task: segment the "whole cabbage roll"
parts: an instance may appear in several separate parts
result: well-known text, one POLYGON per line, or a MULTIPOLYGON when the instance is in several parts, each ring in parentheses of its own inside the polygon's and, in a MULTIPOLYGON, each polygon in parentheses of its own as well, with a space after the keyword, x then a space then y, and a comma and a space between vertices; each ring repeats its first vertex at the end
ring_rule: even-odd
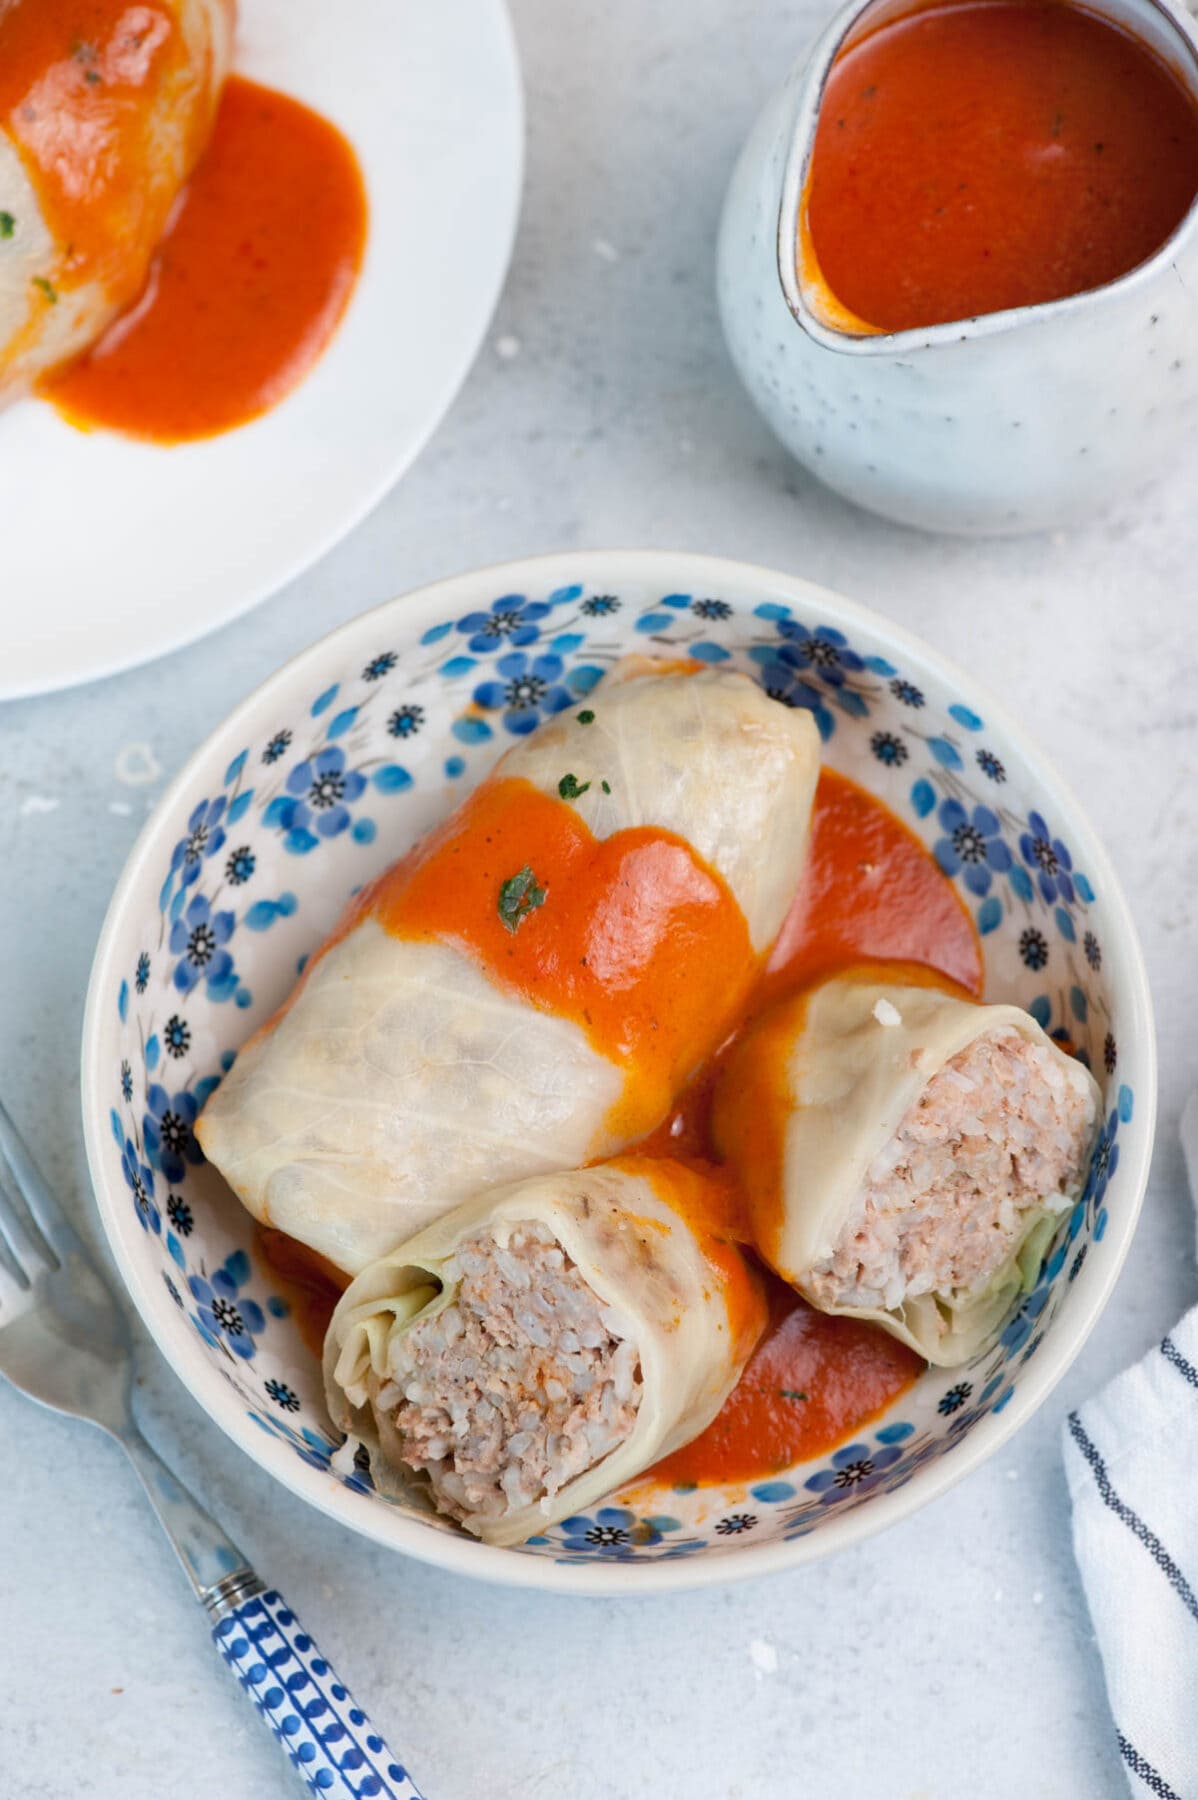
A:
POLYGON ((730 1054, 714 1105, 713 1130, 748 1199, 754 1243, 766 1260, 820 1310, 873 1320, 936 1365, 966 1362, 996 1330, 1023 1286, 1032 1284, 1058 1218, 1081 1192, 1102 1104, 1090 1071, 1051 1041, 1029 1015, 1014 1005, 983 1005, 945 990, 919 973, 872 965, 830 980, 765 1015, 730 1054))
POLYGON ((247 1044, 198 1121, 200 1143, 250 1210, 352 1274, 483 1186, 609 1157, 658 1126, 686 1078, 729 1031, 783 918, 803 865, 820 752, 811 715, 776 705, 744 674, 706 670, 658 672, 639 664, 508 751, 489 778, 450 819, 360 895, 281 1013, 247 1044))
POLYGON ((680 1164, 633 1158, 584 1170, 538 1178, 482 1193, 359 1274, 339 1302, 326 1336, 324 1366, 327 1401, 335 1424, 367 1444, 375 1483, 387 1494, 421 1497, 492 1545, 513 1545, 615 1490, 707 1427, 732 1390, 766 1323, 762 1288, 720 1223, 719 1191, 709 1179, 680 1164))
POLYGON ((136 301, 148 277, 151 259, 181 189, 206 145, 230 59, 236 0, 159 0, 137 7, 106 0, 83 11, 55 0, 9 0, 0 6, 0 406, 49 369, 85 351, 117 315, 136 301))

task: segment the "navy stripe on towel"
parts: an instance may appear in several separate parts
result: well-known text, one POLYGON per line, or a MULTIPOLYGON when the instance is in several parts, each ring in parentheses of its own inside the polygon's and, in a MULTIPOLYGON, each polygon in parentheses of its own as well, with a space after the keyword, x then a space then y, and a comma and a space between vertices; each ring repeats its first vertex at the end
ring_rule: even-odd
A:
POLYGON ((1193 1387, 1198 1388, 1198 1370, 1180 1352, 1170 1337, 1166 1336, 1160 1344, 1161 1353, 1193 1387))
POLYGON ((1121 1731, 1117 1731, 1117 1741, 1122 1756, 1129 1769, 1142 1780, 1157 1800, 1181 1800, 1179 1796, 1129 1741, 1121 1731))
POLYGON ((1183 1574, 1158 1538, 1118 1495, 1111 1484, 1105 1464, 1097 1449, 1086 1434, 1076 1413, 1070 1413, 1068 1420, 1069 1431, 1092 1472, 1100 1496, 1104 1502, 1125 1524, 1146 1549, 1194 1618, 1198 1620, 1198 1601, 1183 1574))

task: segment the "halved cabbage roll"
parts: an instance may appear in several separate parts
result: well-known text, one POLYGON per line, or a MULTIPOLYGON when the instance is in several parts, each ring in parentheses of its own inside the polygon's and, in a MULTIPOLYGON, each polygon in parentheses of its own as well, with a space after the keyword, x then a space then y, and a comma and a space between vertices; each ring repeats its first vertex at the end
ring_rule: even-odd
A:
POLYGON ((206 145, 230 60, 236 0, 156 0, 138 7, 107 0, 82 8, 57 0, 12 0, 0 5, 0 406, 44 372, 84 351, 138 297, 146 281, 152 256, 180 192, 206 145))
POLYGON ((421 1497, 489 1543, 509 1546, 590 1505, 702 1431, 722 1407, 765 1327, 767 1309, 759 1280, 723 1229, 718 1189, 711 1180, 678 1163, 633 1158, 584 1170, 538 1178, 482 1193, 359 1274, 339 1302, 326 1336, 324 1366, 328 1405, 335 1424, 367 1444, 375 1483, 386 1493, 421 1497))
POLYGON ((483 786, 446 822, 361 894, 282 1012, 248 1044, 198 1121, 201 1144, 255 1217, 294 1236, 352 1275, 482 1186, 599 1159, 631 1144, 661 1123, 678 1088, 729 1030, 784 916, 803 863, 820 753, 810 714, 777 706, 745 675, 717 671, 653 673, 652 665, 618 677, 507 752, 483 786))
POLYGON ((732 1052, 716 1096, 713 1123, 716 1144, 732 1165, 749 1202, 754 1242, 767 1261, 819 1309, 874 1320, 936 1365, 967 1361, 995 1331, 1023 1286, 1032 1284, 1061 1212, 1075 1201, 1083 1186, 1102 1100, 1088 1069, 1064 1052, 1017 1006, 976 1004, 912 972, 872 965, 831 980, 768 1013, 732 1052))

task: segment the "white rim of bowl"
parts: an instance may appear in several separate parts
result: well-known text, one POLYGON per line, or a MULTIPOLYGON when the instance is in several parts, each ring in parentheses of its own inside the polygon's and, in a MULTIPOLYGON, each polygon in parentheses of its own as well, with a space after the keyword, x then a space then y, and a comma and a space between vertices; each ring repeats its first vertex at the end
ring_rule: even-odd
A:
POLYGON ((1157 1064, 1150 992, 1138 936, 1113 866, 1071 789, 1000 701, 965 671, 885 616, 804 578, 741 561, 687 552, 593 550, 555 552, 470 570, 392 598, 346 622, 295 656, 246 696, 189 757, 140 831, 106 911, 90 978, 83 1024, 80 1095, 91 1185, 111 1253, 139 1314, 169 1366, 217 1425, 255 1461, 301 1498, 370 1539, 436 1567, 495 1584, 576 1594, 634 1597, 742 1581, 796 1567, 871 1537, 938 1498, 981 1465, 1036 1411, 1079 1354, 1109 1300, 1132 1240, 1146 1189, 1156 1122, 1157 1064), (486 590, 517 591, 525 584, 554 587, 565 581, 650 584, 672 589, 742 587, 766 597, 823 603, 836 623, 860 626, 979 703, 990 721, 1012 739, 1035 782, 1070 819, 1074 841, 1109 910, 1126 964, 1134 1039, 1143 1042, 1143 1065, 1131 1082, 1147 1128, 1133 1157, 1120 1160, 1131 1199, 1111 1224, 1119 1234, 1103 1261, 1103 1275, 1065 1343, 1046 1344, 1001 1414, 989 1414, 974 1426, 952 1456, 929 1462, 908 1485, 833 1516, 810 1535, 708 1555, 633 1564, 570 1564, 493 1547, 438 1529, 329 1481, 325 1472, 307 1468, 290 1445, 263 1432, 240 1407, 230 1408, 228 1389, 196 1344, 180 1370, 177 1342, 162 1327, 162 1286, 126 1251, 125 1238, 134 1243, 132 1213, 110 1186, 104 1072, 94 1049, 115 989, 117 924, 141 886, 164 820, 197 779, 219 740, 236 736, 269 695, 293 689, 293 679, 387 615, 409 639, 486 590))

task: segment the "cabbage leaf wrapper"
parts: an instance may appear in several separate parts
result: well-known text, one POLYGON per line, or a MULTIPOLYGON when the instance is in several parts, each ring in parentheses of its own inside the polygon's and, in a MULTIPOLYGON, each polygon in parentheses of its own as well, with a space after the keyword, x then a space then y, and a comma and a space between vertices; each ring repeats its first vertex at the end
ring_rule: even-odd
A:
POLYGON ((772 702, 750 678, 732 671, 660 672, 645 664, 611 675, 591 696, 515 745, 455 814, 363 892, 309 966, 289 1003, 246 1044, 197 1123, 202 1148, 256 1218, 293 1236, 351 1275, 484 1186, 610 1157, 656 1128, 689 1075, 726 1035, 783 920, 803 867, 819 763, 819 738, 809 713, 772 702))
POLYGON ((326 1394, 333 1422, 368 1446, 374 1482, 385 1493, 436 1508, 491 1544, 513 1545, 598 1501, 704 1430, 722 1407, 765 1327, 766 1307, 760 1281, 724 1228, 716 1182, 684 1165, 635 1157, 579 1171, 536 1178, 481 1193, 363 1271, 343 1295, 330 1324, 323 1353, 326 1394))
POLYGON ((755 1246, 766 1260, 820 1310, 874 1321, 936 1365, 965 1363, 993 1336, 1021 1292, 1032 1285, 1061 1217, 1082 1192, 1102 1102, 1091 1072, 1049 1039, 1028 1013, 1013 1005, 985 1005, 946 990, 931 977, 875 964, 829 980, 764 1015, 730 1054, 715 1101, 712 1129, 747 1198, 755 1246))

